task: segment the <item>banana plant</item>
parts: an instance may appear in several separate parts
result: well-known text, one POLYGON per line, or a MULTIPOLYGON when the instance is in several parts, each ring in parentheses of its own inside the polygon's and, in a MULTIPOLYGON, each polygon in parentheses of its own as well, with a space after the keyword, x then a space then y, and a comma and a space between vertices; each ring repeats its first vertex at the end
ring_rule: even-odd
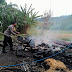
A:
MULTIPOLYGON (((27 10, 27 6, 26 3, 24 9, 21 5, 21 13, 18 15, 22 16, 21 19, 22 17, 22 21, 21 25, 19 23, 19 28, 20 26, 23 28, 21 32, 26 34, 27 33, 27 29, 32 25, 33 25, 37 22, 35 18, 41 17, 36 15, 39 13, 35 11, 34 13, 35 8, 32 8, 32 3, 28 9, 27 10)), ((21 29, 19 29, 19 30, 20 30, 21 29)))

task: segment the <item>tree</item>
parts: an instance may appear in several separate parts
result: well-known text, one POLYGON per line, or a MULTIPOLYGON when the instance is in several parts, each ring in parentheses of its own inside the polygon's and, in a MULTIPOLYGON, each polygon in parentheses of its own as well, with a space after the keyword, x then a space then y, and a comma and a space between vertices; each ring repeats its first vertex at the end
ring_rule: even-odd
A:
POLYGON ((14 7, 14 6, 17 7, 17 5, 11 3, 7 5, 6 1, 5 3, 1 4, 0 5, 0 21, 2 22, 3 32, 5 31, 9 24, 10 26, 11 22, 11 21, 15 20, 16 16, 15 18, 17 9, 15 8, 14 7))
POLYGON ((5 4, 5 0, 0 0, 0 31, 2 32, 3 31, 2 28, 2 9, 5 4))
POLYGON ((48 27, 46 26, 50 24, 49 21, 52 15, 52 13, 50 9, 49 11, 45 11, 42 18, 43 18, 44 26, 48 27))
POLYGON ((21 33, 25 33, 26 35, 27 31, 27 30, 32 24, 33 26, 35 22, 36 24, 36 19, 34 19, 40 16, 37 16, 38 12, 34 12, 34 8, 30 7, 33 5, 31 4, 28 10, 27 7, 26 3, 24 9, 21 5, 21 10, 19 10, 16 4, 11 4, 13 3, 7 4, 6 2, 2 3, 4 2, 1 2, 0 7, 0 22, 2 23, 3 31, 3 33, 6 29, 11 23, 11 21, 16 21, 17 23, 17 30, 21 32, 21 33))
POLYGON ((36 15, 39 13, 35 11, 34 13, 34 10, 36 9, 32 8, 32 3, 28 9, 27 10, 27 6, 26 3, 24 9, 21 5, 21 13, 20 10, 18 14, 19 16, 17 20, 18 21, 22 23, 19 24, 18 22, 18 29, 19 31, 20 29, 21 33, 25 33, 26 34, 27 33, 27 29, 32 25, 35 23, 36 23, 36 19, 35 18, 41 17, 36 15), (22 29, 23 30, 21 30, 21 29, 22 29))
POLYGON ((45 28, 46 30, 51 23, 50 20, 51 16, 52 18, 52 13, 50 9, 49 11, 45 11, 42 17, 43 21, 43 29, 41 35, 44 31, 45 28))

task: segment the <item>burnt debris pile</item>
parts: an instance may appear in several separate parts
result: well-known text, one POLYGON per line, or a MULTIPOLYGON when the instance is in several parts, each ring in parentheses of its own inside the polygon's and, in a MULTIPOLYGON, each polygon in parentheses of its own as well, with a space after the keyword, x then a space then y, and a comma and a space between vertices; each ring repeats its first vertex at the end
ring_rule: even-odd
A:
MULTIPOLYGON (((44 62, 44 60, 38 61, 38 62, 35 60, 39 60, 44 58, 47 57, 51 56, 65 49, 71 45, 71 43, 69 42, 57 40, 50 40, 46 42, 44 41, 40 41, 39 39, 37 40, 36 38, 28 36, 23 38, 24 37, 18 36, 17 38, 18 42, 16 43, 14 43, 15 49, 14 47, 15 51, 15 55, 19 57, 23 57, 25 59, 20 62, 22 63, 24 64, 22 65, 18 67, 22 70, 19 72, 44 72, 45 68, 46 69, 49 69, 49 65, 48 68, 44 62), (23 63, 27 63, 28 64, 25 64, 23 63), (35 61, 37 62, 33 62, 34 61, 35 61), (40 70, 43 69, 44 69, 44 70, 40 70)), ((50 58, 54 58, 54 59, 62 61, 71 71, 72 67, 72 47, 70 47, 70 48, 63 52, 59 54, 52 57, 50 58)))
MULTIPOLYGON (((50 56, 53 55, 63 50, 72 44, 71 43, 64 41, 55 40, 55 41, 52 40, 50 43, 47 44, 47 43, 44 43, 43 41, 40 43, 39 44, 35 44, 35 39, 33 39, 29 37, 25 37, 25 38, 18 37, 18 39, 21 43, 23 46, 21 46, 22 48, 21 52, 20 50, 17 50, 17 54, 16 55, 19 55, 20 54, 20 56, 25 56, 26 57, 27 56, 33 57, 35 60, 38 60, 43 58, 48 57, 50 56), (29 52, 31 52, 30 54, 29 52), (19 39, 20 39, 20 40, 19 39), (18 53, 19 53, 19 54, 18 53), (20 54, 21 53, 21 54, 20 54), (31 56, 30 55, 31 55, 31 56)), ((65 63, 69 69, 72 69, 72 48, 71 47, 65 51, 53 57, 52 58, 59 60, 65 63)), ((42 64, 43 63, 43 60, 38 62, 39 63, 42 64)), ((42 67, 44 67, 41 65, 42 67)), ((19 47, 19 46, 18 46, 19 47)))

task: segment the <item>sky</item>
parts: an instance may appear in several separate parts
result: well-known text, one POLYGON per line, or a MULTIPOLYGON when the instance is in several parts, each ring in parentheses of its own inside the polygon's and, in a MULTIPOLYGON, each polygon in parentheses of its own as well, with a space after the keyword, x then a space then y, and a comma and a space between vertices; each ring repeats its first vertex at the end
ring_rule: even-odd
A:
POLYGON ((7 0, 5 1, 9 4, 11 1, 13 4, 17 4, 19 7, 20 9, 20 4, 23 8, 24 7, 26 3, 28 8, 32 3, 32 8, 35 8, 35 11, 39 11, 38 15, 43 15, 44 12, 47 11, 51 10, 52 12, 52 16, 54 17, 58 17, 64 15, 71 15, 72 13, 72 0, 7 0))

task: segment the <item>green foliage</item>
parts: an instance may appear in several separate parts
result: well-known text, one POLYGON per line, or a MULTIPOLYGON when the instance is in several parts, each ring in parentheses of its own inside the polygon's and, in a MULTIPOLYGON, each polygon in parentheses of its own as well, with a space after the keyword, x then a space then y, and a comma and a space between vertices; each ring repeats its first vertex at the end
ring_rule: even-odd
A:
POLYGON ((15 20, 16 12, 17 9, 13 8, 13 6, 18 6, 14 4, 11 4, 11 3, 7 5, 7 3, 5 2, 2 4, 1 2, 0 7, 0 20, 2 23, 3 29, 3 33, 7 27, 11 24, 11 21, 15 20))
MULTIPOLYGON (((12 21, 16 21, 17 23, 17 30, 21 32, 22 33, 27 33, 27 31, 28 27, 29 27, 35 23, 36 23, 36 19, 34 19, 40 16, 37 16, 37 13, 39 12, 34 12, 34 8, 30 7, 32 6, 32 3, 28 9, 27 10, 27 6, 26 3, 24 9, 21 5, 21 10, 18 10, 18 8, 16 4, 11 4, 13 3, 8 4, 4 1, 6 0, 0 0, 0 22, 2 23, 3 33, 5 31, 7 27, 11 24, 12 21)), ((1 28, 0 27, 0 29, 1 29, 1 28)))
POLYGON ((1 33, 0 35, 0 40, 3 40, 4 38, 4 37, 1 33))
POLYGON ((34 12, 34 10, 36 9, 32 8, 32 3, 28 9, 27 10, 27 6, 26 3, 24 9, 21 5, 21 11, 18 11, 17 18, 18 16, 17 20, 18 24, 18 30, 22 32, 20 33, 27 33, 27 29, 32 25, 33 25, 37 22, 35 18, 39 17, 41 16, 37 16, 38 12, 34 12), (22 29, 22 30, 21 31, 21 29, 22 29))

